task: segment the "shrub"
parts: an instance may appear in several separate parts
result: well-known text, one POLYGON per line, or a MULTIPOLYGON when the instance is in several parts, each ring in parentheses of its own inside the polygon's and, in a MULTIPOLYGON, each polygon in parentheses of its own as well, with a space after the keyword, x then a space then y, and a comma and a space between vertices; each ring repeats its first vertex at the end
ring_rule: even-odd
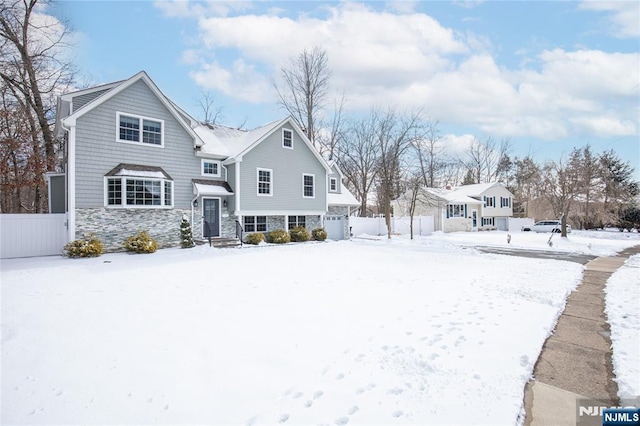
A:
POLYGON ((312 231, 312 236, 313 240, 318 241, 325 241, 328 235, 325 229, 323 228, 317 228, 313 230, 312 231))
POLYGON ((259 244, 265 240, 264 234, 260 233, 255 233, 251 234, 248 234, 245 239, 245 243, 254 245, 258 245, 259 244))
POLYGON ((180 224, 180 228, 181 248, 191 248, 195 246, 193 239, 191 226, 189 222, 184 215, 180 224))
POLYGON ((266 235, 267 242, 277 244, 290 243, 290 238, 289 233, 283 229, 271 231, 266 235))
POLYGON ((77 257, 95 257, 99 256, 103 253, 104 249, 102 242, 93 234, 91 234, 80 239, 70 242, 64 246, 64 252, 66 256, 74 258, 77 257))
POLYGON ((124 244, 124 248, 129 251, 137 253, 152 253, 156 251, 158 247, 157 242, 149 235, 147 231, 141 231, 134 236, 129 237, 125 240, 124 244))
POLYGON ((293 228, 289 231, 290 241, 295 242, 302 242, 309 241, 311 237, 311 236, 309 232, 306 228, 299 226, 293 228))

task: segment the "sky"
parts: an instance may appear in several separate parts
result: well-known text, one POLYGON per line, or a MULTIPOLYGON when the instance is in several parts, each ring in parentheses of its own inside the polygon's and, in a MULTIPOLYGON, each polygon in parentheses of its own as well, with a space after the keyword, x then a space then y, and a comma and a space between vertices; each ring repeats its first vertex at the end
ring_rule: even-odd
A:
POLYGON ((540 162, 565 158, 573 148, 589 144, 596 153, 613 149, 636 169, 636 177, 640 176, 640 3, 632 1, 609 2, 511 1, 387 1, 363 2, 341 1, 242 2, 132 1, 60 1, 46 11, 65 21, 72 32, 73 56, 81 83, 90 85, 123 80, 144 69, 167 96, 198 119, 203 117, 198 100, 207 91, 213 96, 221 124, 253 128, 287 116, 277 103, 274 87, 282 69, 293 56, 317 46, 326 50, 331 77, 331 90, 324 119, 331 119, 333 102, 344 94, 346 115, 357 118, 374 108, 393 108, 402 112, 419 111, 436 122, 450 152, 461 152, 473 138, 480 140, 510 138, 514 156, 531 155, 540 162))

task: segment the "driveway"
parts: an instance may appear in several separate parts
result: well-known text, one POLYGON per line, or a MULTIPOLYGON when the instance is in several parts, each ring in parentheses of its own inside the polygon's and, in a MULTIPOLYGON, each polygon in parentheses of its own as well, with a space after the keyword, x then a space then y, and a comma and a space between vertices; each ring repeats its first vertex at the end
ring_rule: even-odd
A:
POLYGON ((596 258, 597 256, 556 251, 538 250, 533 250, 484 246, 475 246, 476 249, 484 253, 499 254, 513 256, 535 258, 542 259, 561 260, 575 262, 583 265, 596 258))

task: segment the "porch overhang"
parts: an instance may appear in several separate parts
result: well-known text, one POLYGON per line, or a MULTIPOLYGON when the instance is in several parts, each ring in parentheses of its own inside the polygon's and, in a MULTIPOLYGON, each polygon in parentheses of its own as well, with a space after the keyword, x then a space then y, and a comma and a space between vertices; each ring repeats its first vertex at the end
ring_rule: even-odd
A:
POLYGON ((194 195, 199 196, 225 196, 234 195, 233 191, 227 182, 221 181, 198 179, 192 179, 193 191, 194 195))

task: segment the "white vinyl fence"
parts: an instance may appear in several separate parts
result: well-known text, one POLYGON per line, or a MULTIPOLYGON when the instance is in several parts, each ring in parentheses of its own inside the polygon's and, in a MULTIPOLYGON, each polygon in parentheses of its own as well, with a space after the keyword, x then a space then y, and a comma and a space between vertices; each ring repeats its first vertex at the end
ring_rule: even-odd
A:
POLYGON ((515 218, 511 217, 510 219, 509 217, 508 228, 509 232, 519 232, 523 226, 530 226, 534 224, 534 219, 530 218, 515 218))
MULTIPOLYGON (((384 217, 367 218, 359 217, 350 217, 349 220, 352 235, 357 236, 362 234, 375 235, 375 236, 388 234, 384 217)), ((417 216, 413 218, 413 229, 414 235, 430 235, 434 230, 434 220, 433 216, 417 216)), ((391 217, 392 227, 392 234, 410 234, 410 217, 391 217)))
POLYGON ((63 248, 67 242, 66 214, 0 214, 0 258, 5 259, 11 258, 41 256, 61 254, 63 248))

